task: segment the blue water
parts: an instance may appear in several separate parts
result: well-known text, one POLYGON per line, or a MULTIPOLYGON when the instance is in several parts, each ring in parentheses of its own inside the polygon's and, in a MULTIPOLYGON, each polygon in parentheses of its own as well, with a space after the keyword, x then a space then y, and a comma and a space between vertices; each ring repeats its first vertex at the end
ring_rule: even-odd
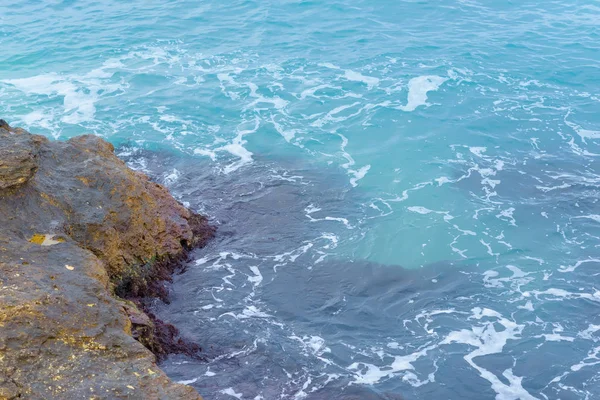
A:
POLYGON ((219 237, 192 260, 186 273, 174 279, 172 304, 157 304, 157 313, 203 345, 208 362, 173 356, 161 366, 175 380, 191 384, 208 399, 520 399, 600 399, 600 117, 600 4, 594 0, 513 2, 473 0, 407 1, 362 0, 314 1, 229 1, 3 0, 0 9, 0 116, 17 126, 60 139, 93 132, 114 143, 123 159, 167 185, 181 201, 208 215, 219 227, 219 237))

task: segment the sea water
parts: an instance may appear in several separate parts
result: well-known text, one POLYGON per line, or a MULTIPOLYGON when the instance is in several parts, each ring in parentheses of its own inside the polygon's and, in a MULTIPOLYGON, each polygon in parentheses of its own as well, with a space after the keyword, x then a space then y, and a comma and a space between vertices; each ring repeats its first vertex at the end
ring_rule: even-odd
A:
POLYGON ((158 314, 204 347, 205 362, 174 355, 161 365, 173 379, 193 386, 208 399, 600 399, 600 4, 596 1, 534 1, 234 0, 229 1, 3 0, 0 6, 0 116, 12 124, 61 140, 83 133, 99 134, 116 145, 119 156, 165 185, 187 206, 208 215, 219 229, 216 241, 198 252, 172 284, 172 303, 156 305, 158 314))

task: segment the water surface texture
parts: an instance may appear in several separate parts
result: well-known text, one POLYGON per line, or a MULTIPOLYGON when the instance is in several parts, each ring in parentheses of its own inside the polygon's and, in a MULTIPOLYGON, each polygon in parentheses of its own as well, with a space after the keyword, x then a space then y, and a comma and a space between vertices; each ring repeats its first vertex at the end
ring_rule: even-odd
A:
POLYGON ((157 304, 158 314, 204 346, 207 363, 174 356, 161 366, 173 379, 192 385, 208 399, 544 399, 600 399, 600 159, 600 4, 596 1, 497 1, 461 0, 419 1, 349 0, 327 1, 3 0, 0 9, 0 115, 15 125, 62 140, 83 133, 97 133, 116 145, 122 158, 166 185, 185 204, 210 216, 219 227, 219 237, 192 259, 185 274, 175 277, 172 304, 157 304))

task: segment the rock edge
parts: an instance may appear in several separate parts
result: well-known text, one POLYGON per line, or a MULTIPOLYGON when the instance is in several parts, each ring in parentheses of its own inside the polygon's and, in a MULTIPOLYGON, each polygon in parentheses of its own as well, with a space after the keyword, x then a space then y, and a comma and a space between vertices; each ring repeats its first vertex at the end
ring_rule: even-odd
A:
POLYGON ((172 352, 197 356, 200 348, 180 336, 176 328, 159 320, 147 310, 148 297, 168 298, 165 282, 192 249, 203 246, 215 233, 205 218, 192 212, 176 201, 163 186, 150 181, 146 175, 129 169, 115 154, 111 144, 93 135, 78 136, 65 142, 55 141, 14 128, 0 119, 0 287, 0 399, 26 398, 31 399, 202 399, 192 387, 174 383, 157 367, 156 360, 172 352))

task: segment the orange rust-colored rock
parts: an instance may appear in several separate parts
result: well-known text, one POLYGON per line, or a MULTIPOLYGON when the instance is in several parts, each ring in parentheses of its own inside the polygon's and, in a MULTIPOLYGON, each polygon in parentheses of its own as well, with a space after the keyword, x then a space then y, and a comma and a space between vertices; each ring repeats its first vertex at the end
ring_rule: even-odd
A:
POLYGON ((85 135, 63 142, 53 141, 10 126, 0 119, 0 399, 201 399, 193 388, 172 382, 156 365, 156 357, 172 352, 195 353, 198 347, 180 337, 175 328, 144 312, 144 298, 151 296, 166 298, 164 283, 192 248, 201 247, 213 234, 213 229, 203 217, 192 212, 177 202, 164 187, 152 182, 143 173, 132 171, 114 155, 112 145, 95 136, 85 135))

